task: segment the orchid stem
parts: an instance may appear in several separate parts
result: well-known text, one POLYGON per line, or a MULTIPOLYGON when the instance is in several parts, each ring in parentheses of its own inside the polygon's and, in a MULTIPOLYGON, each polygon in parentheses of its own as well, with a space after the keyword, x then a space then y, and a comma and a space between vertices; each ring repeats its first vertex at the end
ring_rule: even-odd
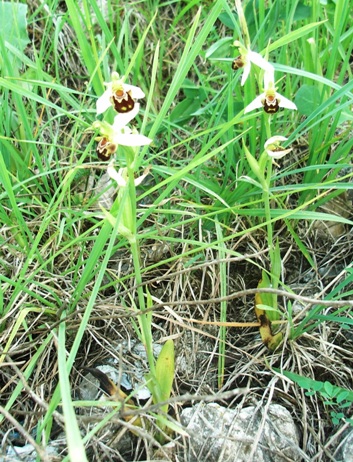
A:
MULTIPOLYGON (((268 158, 265 169, 264 174, 264 182, 266 186, 263 193, 263 198, 265 209, 265 213, 267 225, 267 236, 269 249, 270 261, 272 267, 273 253, 273 229, 271 221, 270 193, 271 180, 272 172, 272 159, 268 158)), ((265 118, 264 123, 265 123, 266 135, 267 139, 271 139, 271 131, 269 119, 269 115, 265 114, 265 118)))
MULTIPOLYGON (((275 245, 274 243, 273 228, 273 224, 271 214, 271 197, 270 190, 271 186, 272 170, 272 158, 266 154, 267 159, 263 173, 264 177, 263 199, 265 212, 267 232, 267 238, 269 251, 269 255, 271 276, 271 283, 273 288, 278 288, 278 278, 276 269, 278 264, 275 245)), ((270 115, 266 114, 265 117, 265 124, 267 140, 271 138, 270 115)), ((273 293, 273 308, 277 308, 277 296, 273 293)))
POLYGON ((131 238, 129 239, 135 274, 138 298, 139 310, 143 312, 139 316, 139 322, 141 330, 142 339, 146 352, 151 374, 155 377, 155 362, 153 352, 153 348, 151 327, 146 310, 145 295, 143 290, 141 268, 140 249, 137 236, 136 219, 136 192, 134 166, 134 153, 132 149, 124 149, 125 153, 128 175, 128 182, 131 218, 131 238))

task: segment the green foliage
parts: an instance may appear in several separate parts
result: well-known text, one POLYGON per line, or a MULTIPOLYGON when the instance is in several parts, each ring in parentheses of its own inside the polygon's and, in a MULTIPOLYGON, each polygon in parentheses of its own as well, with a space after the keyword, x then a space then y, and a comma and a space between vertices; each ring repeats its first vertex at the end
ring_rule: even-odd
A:
MULTIPOLYGON (((24 54, 24 50, 29 41, 27 30, 27 6, 19 3, 2 1, 0 4, 0 30, 2 31, 0 35, 0 67, 2 79, 7 79, 11 83, 16 82, 23 66, 24 54)), ((10 142, 11 138, 14 133, 20 137, 24 137, 29 136, 28 123, 23 120, 24 113, 20 98, 14 93, 14 106, 8 103, 10 96, 9 89, 3 89, 0 98, 0 128, 3 135, 0 139, 0 147, 6 167, 13 171, 17 163, 22 171, 25 166, 21 165, 25 159, 21 149, 16 149, 10 142)), ((23 143, 23 150, 29 152, 23 143)))
POLYGON ((193 115, 197 116, 197 112, 201 109, 205 100, 207 96, 205 89, 201 87, 196 86, 190 79, 186 79, 181 87, 183 91, 185 98, 171 111, 170 116, 170 122, 177 125, 181 126, 185 125, 186 122, 190 120, 193 115))
MULTIPOLYGON (((307 390, 306 395, 310 396, 314 394, 319 394, 322 399, 324 405, 331 409, 330 413, 333 425, 338 425, 342 420, 353 425, 353 419, 347 416, 343 411, 351 406, 353 402, 353 392, 338 386, 336 386, 327 381, 323 382, 312 379, 287 371, 281 371, 282 374, 299 385, 302 389, 307 390)), ((279 372, 276 368, 275 370, 279 372)))
POLYGON ((295 98, 295 102, 298 108, 299 113, 303 115, 308 116, 319 107, 320 103, 320 93, 317 87, 313 85, 304 84, 298 91, 295 98))
POLYGON ((164 432, 166 428, 172 428, 175 432, 177 429, 171 426, 167 418, 169 404, 165 403, 170 398, 174 379, 175 369, 175 359, 174 344, 173 340, 169 339, 165 343, 162 348, 157 359, 154 373, 150 373, 146 376, 148 386, 152 394, 153 402, 155 404, 159 404, 164 403, 160 407, 159 411, 156 416, 157 425, 160 431, 157 433, 156 437, 161 443, 165 442, 164 432))
POLYGON ((29 41, 27 29, 27 5, 19 3, 11 2, 1 1, 0 6, 0 28, 1 32, 0 41, 0 45, 2 52, 7 51, 1 54, 0 61, 0 68, 5 75, 6 73, 5 69, 11 66, 15 73, 22 64, 21 55, 29 41))

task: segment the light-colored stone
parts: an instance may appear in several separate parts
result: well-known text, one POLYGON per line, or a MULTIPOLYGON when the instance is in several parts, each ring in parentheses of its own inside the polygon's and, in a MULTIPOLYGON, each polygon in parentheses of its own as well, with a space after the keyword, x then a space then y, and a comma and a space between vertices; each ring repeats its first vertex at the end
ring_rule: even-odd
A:
POLYGON ((303 454, 299 447, 298 431, 288 410, 282 406, 275 404, 269 405, 267 414, 263 409, 252 406, 238 410, 229 409, 214 403, 205 404, 201 403, 193 407, 184 409, 181 414, 181 421, 190 435, 188 446, 188 456, 184 459, 193 462, 203 461, 212 462, 282 462, 286 461, 297 462, 303 460, 303 454))
POLYGON ((344 438, 339 447, 337 457, 335 453, 335 455, 337 462, 353 462, 353 430, 352 430, 347 433, 346 432, 344 438))

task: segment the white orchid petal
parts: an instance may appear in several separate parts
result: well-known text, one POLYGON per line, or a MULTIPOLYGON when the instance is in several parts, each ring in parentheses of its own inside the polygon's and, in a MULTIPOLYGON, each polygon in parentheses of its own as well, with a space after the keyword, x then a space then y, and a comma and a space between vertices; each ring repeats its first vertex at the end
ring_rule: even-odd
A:
POLYGON ((117 185, 121 187, 125 187, 127 183, 124 177, 125 175, 126 177, 126 173, 124 168, 120 168, 118 172, 115 169, 112 162, 111 162, 107 168, 107 172, 110 178, 116 181, 117 185))
POLYGON ((124 83, 123 87, 126 92, 131 91, 131 94, 132 98, 136 99, 140 99, 145 97, 145 95, 141 88, 133 85, 126 84, 124 83))
POLYGON ((140 108, 140 104, 139 103, 135 103, 134 107, 131 111, 124 113, 119 113, 115 116, 113 125, 116 130, 118 130, 122 128, 128 124, 138 113, 140 108))
POLYGON ((263 107, 263 105, 262 101, 264 100, 265 96, 265 94, 261 94, 261 95, 255 98, 249 105, 245 107, 244 111, 244 115, 245 114, 252 111, 252 110, 263 107))
POLYGON ((115 142, 118 144, 125 146, 129 146, 133 147, 148 145, 152 142, 152 139, 140 134, 134 134, 130 133, 132 134, 117 134, 115 138, 115 142))
POLYGON ((273 159, 280 159, 284 157, 286 155, 292 151, 292 148, 287 148, 289 149, 284 149, 280 151, 276 151, 266 150, 267 154, 273 159))
POLYGON ((285 108, 293 110, 297 110, 297 107, 294 102, 291 101, 285 97, 277 93, 276 92, 276 97, 279 103, 279 106, 285 108))
POLYGON ((112 93, 111 92, 111 85, 109 89, 108 87, 101 96, 97 99, 96 104, 96 109, 97 115, 101 114, 106 111, 110 106, 111 108, 111 103, 110 98, 112 93))
POLYGON ((128 127, 126 125, 124 121, 124 117, 121 117, 125 115, 126 114, 119 115, 121 114, 117 114, 114 118, 114 121, 112 127, 114 132, 117 133, 131 133, 131 129, 128 127))
POLYGON ((247 60, 246 61, 246 62, 243 69, 243 73, 241 81, 241 85, 242 87, 245 83, 250 73, 251 67, 251 62, 247 60))
POLYGON ((135 179, 134 183, 136 187, 137 186, 140 185, 148 175, 151 169, 151 166, 148 166, 144 171, 142 175, 135 179))
POLYGON ((288 139, 285 137, 280 135, 276 135, 271 137, 265 142, 264 146, 266 150, 268 146, 279 143, 280 142, 285 141, 288 139))
POLYGON ((257 53, 250 50, 248 52, 248 59, 254 64, 264 70, 268 72, 273 72, 274 75, 274 68, 272 64, 270 63, 258 53, 257 53))

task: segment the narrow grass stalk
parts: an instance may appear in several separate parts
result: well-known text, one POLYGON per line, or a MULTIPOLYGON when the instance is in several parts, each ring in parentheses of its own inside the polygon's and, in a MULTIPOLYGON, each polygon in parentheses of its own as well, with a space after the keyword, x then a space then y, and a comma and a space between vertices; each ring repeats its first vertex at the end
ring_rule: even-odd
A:
POLYGON ((66 358, 66 339, 65 341, 66 324, 64 320, 66 312, 64 310, 61 317, 62 321, 59 326, 58 333, 58 361, 59 383, 60 390, 62 401, 62 405, 65 422, 65 426, 69 455, 71 460, 77 462, 86 462, 88 461, 81 436, 79 426, 77 421, 74 407, 72 403, 71 390, 69 379, 70 376, 69 371, 72 367, 67 367, 66 358))
MULTIPOLYGON (((223 236, 222 229, 220 224, 217 220, 215 223, 217 236, 217 240, 219 241, 219 248, 218 253, 220 261, 219 266, 220 288, 220 296, 222 300, 220 306, 220 322, 223 323, 227 321, 227 302, 224 300, 228 293, 227 274, 226 251, 226 246, 223 240, 223 236)), ((218 388, 220 389, 223 385, 224 381, 225 359, 225 351, 227 328, 221 325, 219 329, 219 347, 218 370, 218 388)))

